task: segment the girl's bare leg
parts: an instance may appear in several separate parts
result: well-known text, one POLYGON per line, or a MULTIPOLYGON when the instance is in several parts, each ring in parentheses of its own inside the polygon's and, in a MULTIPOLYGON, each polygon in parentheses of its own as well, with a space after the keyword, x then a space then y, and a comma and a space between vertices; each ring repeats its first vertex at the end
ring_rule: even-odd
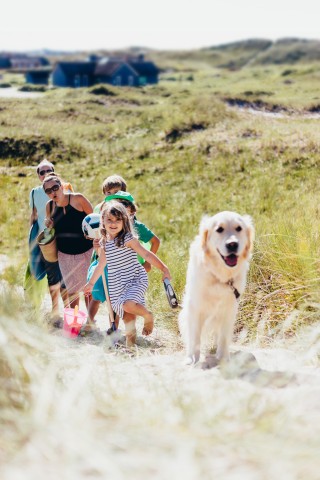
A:
POLYGON ((123 318, 123 320, 125 324, 126 346, 126 347, 130 348, 136 344, 136 327, 135 329, 136 316, 133 314, 126 312, 125 311, 123 318))
POLYGON ((91 322, 95 322, 95 317, 98 311, 100 305, 100 301, 95 299, 91 298, 89 305, 88 311, 89 317, 91 322))
POLYGON ((52 315, 57 316, 59 316, 59 299, 60 283, 57 283, 57 284, 49 286, 49 290, 51 298, 52 304, 52 315))
POLYGON ((69 308, 75 308, 75 306, 79 306, 80 301, 79 292, 75 292, 77 293, 70 294, 69 297, 69 308))
POLYGON ((154 324, 153 314, 142 305, 130 300, 127 300, 123 305, 123 310, 128 313, 130 313, 134 315, 143 317, 144 319, 144 327, 142 331, 143 336, 144 335, 148 335, 152 333, 154 324))
POLYGON ((60 285, 60 294, 63 301, 64 307, 67 307, 69 304, 69 299, 67 289, 66 290, 65 286, 60 285))
POLYGON ((84 297, 85 301, 86 308, 89 313, 89 308, 92 297, 91 293, 90 295, 87 295, 84 297))

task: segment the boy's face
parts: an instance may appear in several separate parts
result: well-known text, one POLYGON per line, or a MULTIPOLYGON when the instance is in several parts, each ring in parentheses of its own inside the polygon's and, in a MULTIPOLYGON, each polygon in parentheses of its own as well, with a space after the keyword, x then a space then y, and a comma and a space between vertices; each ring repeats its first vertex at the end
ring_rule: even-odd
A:
POLYGON ((114 188, 105 189, 104 192, 105 196, 113 195, 117 193, 117 192, 121 190, 120 189, 119 187, 112 187, 114 188))

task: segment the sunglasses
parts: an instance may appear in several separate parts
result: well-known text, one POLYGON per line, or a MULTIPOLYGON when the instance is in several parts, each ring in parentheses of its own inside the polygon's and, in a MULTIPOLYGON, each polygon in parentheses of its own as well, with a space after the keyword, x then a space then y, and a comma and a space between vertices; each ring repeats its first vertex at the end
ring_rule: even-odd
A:
POLYGON ((47 195, 49 195, 54 192, 58 191, 61 185, 56 184, 50 188, 44 190, 47 195))
POLYGON ((54 171, 51 169, 49 170, 41 170, 39 173, 40 176, 42 176, 46 174, 46 173, 50 173, 54 171))

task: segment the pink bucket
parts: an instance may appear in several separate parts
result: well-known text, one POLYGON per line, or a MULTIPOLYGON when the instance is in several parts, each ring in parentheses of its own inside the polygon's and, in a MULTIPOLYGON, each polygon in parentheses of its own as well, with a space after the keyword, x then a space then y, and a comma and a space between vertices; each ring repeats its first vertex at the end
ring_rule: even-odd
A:
POLYGON ((77 306, 75 309, 71 308, 64 308, 63 336, 70 338, 74 338, 78 336, 82 327, 87 321, 87 313, 83 312, 84 311, 77 310, 77 306))

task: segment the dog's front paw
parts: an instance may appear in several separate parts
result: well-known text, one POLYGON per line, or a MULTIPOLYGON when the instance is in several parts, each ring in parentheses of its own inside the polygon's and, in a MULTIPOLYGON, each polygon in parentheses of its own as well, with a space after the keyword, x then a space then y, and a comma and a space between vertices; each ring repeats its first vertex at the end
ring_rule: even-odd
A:
POLYGON ((186 365, 194 365, 198 363, 199 361, 200 355, 194 354, 196 355, 188 355, 184 360, 183 364, 186 365))
POLYGON ((192 357, 190 356, 189 356, 185 358, 183 362, 184 365, 190 365, 194 364, 194 361, 192 357))
POLYGON ((206 369, 210 369, 218 366, 219 365, 219 361, 217 357, 215 355, 209 354, 207 354, 203 362, 200 363, 200 368, 206 370, 206 369))

